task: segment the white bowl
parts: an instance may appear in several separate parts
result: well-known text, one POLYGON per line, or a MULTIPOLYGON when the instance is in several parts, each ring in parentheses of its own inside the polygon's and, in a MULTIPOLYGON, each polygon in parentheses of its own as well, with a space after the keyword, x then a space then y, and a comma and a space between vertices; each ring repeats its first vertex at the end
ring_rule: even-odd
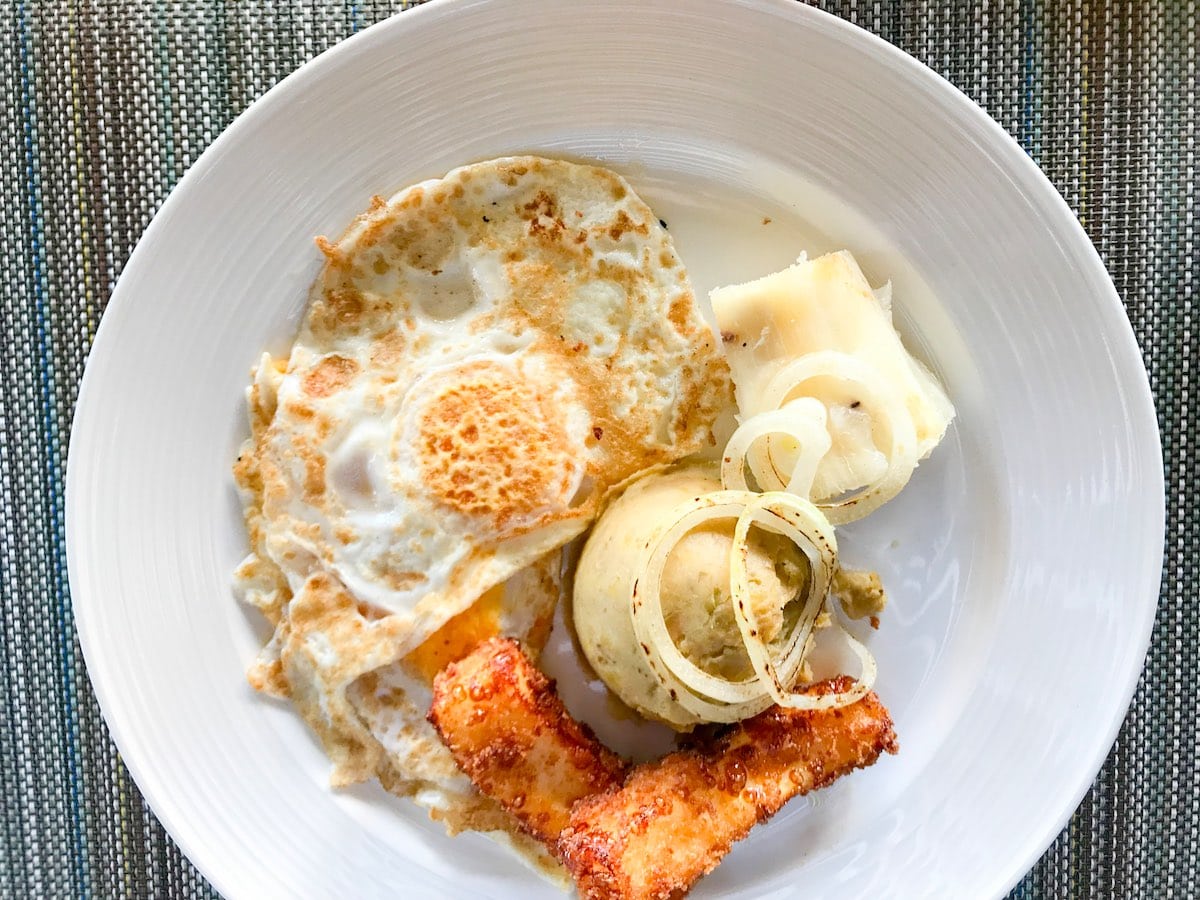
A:
POLYGON ((1158 591, 1163 531, 1162 460, 1147 382, 1127 319, 1096 252, 1052 186, 1002 129, 950 85, 880 39, 794 2, 445 0, 409 12, 350 39, 283 81, 217 140, 169 197, 127 265, 98 333, 79 398, 69 460, 67 521, 70 576, 81 641, 102 708, 126 762, 154 810, 194 863, 229 897, 454 896, 543 898, 558 892, 479 834, 450 839, 420 811, 373 786, 332 792, 321 750, 291 709, 252 694, 242 674, 263 636, 262 624, 233 601, 229 574, 246 549, 229 468, 244 432, 242 390, 261 349, 285 350, 320 262, 312 236, 339 232, 370 198, 470 161, 522 150, 593 158, 618 167, 668 223, 698 291, 781 267, 800 253, 848 246, 876 281, 894 280, 898 327, 943 378, 960 413, 951 434, 898 500, 841 538, 849 560, 879 568, 893 600, 872 643, 880 664, 878 691, 894 712, 902 753, 790 807, 740 846, 696 889, 695 896, 976 897, 1001 895, 1031 866, 1074 809, 1113 742, 1143 662, 1158 591))

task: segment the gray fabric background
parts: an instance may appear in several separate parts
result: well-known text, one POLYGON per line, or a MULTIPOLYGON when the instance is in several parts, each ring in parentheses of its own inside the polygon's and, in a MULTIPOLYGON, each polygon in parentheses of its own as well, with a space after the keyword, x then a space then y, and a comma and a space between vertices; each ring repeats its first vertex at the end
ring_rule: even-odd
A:
MULTIPOLYGON (((0 75, 5 101, 0 108, 0 223, 8 251, 0 256, 0 824, 0 897, 208 897, 214 892, 177 850, 142 801, 107 734, 85 672, 72 621, 63 547, 63 478, 70 421, 84 359, 116 277, 154 211, 191 162, 247 104, 299 64, 349 34, 393 12, 388 3, 9 2, 0 9, 0 75)), ((1064 833, 1014 892, 1013 897, 1180 897, 1195 894, 1200 797, 1194 693, 1197 668, 1197 522, 1189 488, 1200 478, 1193 423, 1196 283, 1200 264, 1196 228, 1197 3, 863 2, 832 0, 824 7, 882 35, 940 72, 984 106, 1035 158, 1080 217, 1110 269, 1140 342, 1157 400, 1167 466, 1168 523, 1162 595, 1148 663, 1127 720, 1103 770, 1064 833)))

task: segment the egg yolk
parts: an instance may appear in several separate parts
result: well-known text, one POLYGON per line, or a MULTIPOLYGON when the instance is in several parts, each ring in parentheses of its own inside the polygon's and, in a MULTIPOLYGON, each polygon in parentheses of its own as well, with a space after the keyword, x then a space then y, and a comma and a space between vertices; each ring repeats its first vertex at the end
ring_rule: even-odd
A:
POLYGON ((405 664, 425 681, 431 683, 436 675, 446 666, 466 656, 482 641, 497 635, 500 630, 500 617, 504 596, 504 584, 498 584, 487 591, 472 605, 449 620, 423 643, 404 658, 405 664))

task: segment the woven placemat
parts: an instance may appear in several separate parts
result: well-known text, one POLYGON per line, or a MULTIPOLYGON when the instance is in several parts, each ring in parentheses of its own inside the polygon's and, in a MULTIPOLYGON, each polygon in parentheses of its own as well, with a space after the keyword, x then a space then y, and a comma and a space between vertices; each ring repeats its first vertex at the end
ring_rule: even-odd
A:
MULTIPOLYGON (((86 354, 115 279, 158 205, 196 157, 247 104, 302 62, 406 3, 104 2, 6 3, 0 11, 3 141, 0 151, 0 218, 8 251, 0 257, 0 598, 0 897, 215 897, 215 892, 177 850, 141 799, 108 736, 85 671, 73 624, 64 553, 63 481, 70 420, 86 354)), ((933 67, 982 104, 1037 160, 1082 220, 1111 272, 1142 347, 1158 406, 1167 466, 1168 521, 1163 589, 1149 660, 1125 725, 1103 770, 1067 828, 1011 896, 1149 898, 1191 895, 1200 839, 1200 764, 1194 698, 1200 619, 1195 606, 1200 529, 1186 491, 1200 473, 1191 406, 1198 357, 1194 316, 1200 249, 1197 244, 1197 4, 1189 3, 877 2, 844 0, 823 5, 884 37, 933 67)))

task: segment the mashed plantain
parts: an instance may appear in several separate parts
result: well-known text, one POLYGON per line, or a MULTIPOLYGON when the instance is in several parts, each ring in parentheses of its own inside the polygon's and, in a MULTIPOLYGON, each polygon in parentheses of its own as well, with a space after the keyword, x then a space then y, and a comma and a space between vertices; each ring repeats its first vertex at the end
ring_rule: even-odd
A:
MULTIPOLYGON (((646 548, 671 525, 670 512, 682 502, 721 488, 718 467, 707 463, 685 465, 643 477, 631 485, 601 516, 583 551, 575 577, 573 616, 582 650, 602 680, 622 701, 642 714, 680 729, 689 729, 701 720, 678 704, 659 684, 638 645, 630 615, 631 586, 646 548)), ((731 607, 729 562, 734 519, 713 521, 688 533, 668 556, 659 591, 668 633, 685 658, 715 676, 735 681, 754 675, 731 607)), ((786 634, 787 615, 797 613, 793 601, 804 593, 809 567, 801 551, 783 536, 753 529, 748 542, 748 567, 752 605, 756 608, 763 635, 769 644, 786 634)))

